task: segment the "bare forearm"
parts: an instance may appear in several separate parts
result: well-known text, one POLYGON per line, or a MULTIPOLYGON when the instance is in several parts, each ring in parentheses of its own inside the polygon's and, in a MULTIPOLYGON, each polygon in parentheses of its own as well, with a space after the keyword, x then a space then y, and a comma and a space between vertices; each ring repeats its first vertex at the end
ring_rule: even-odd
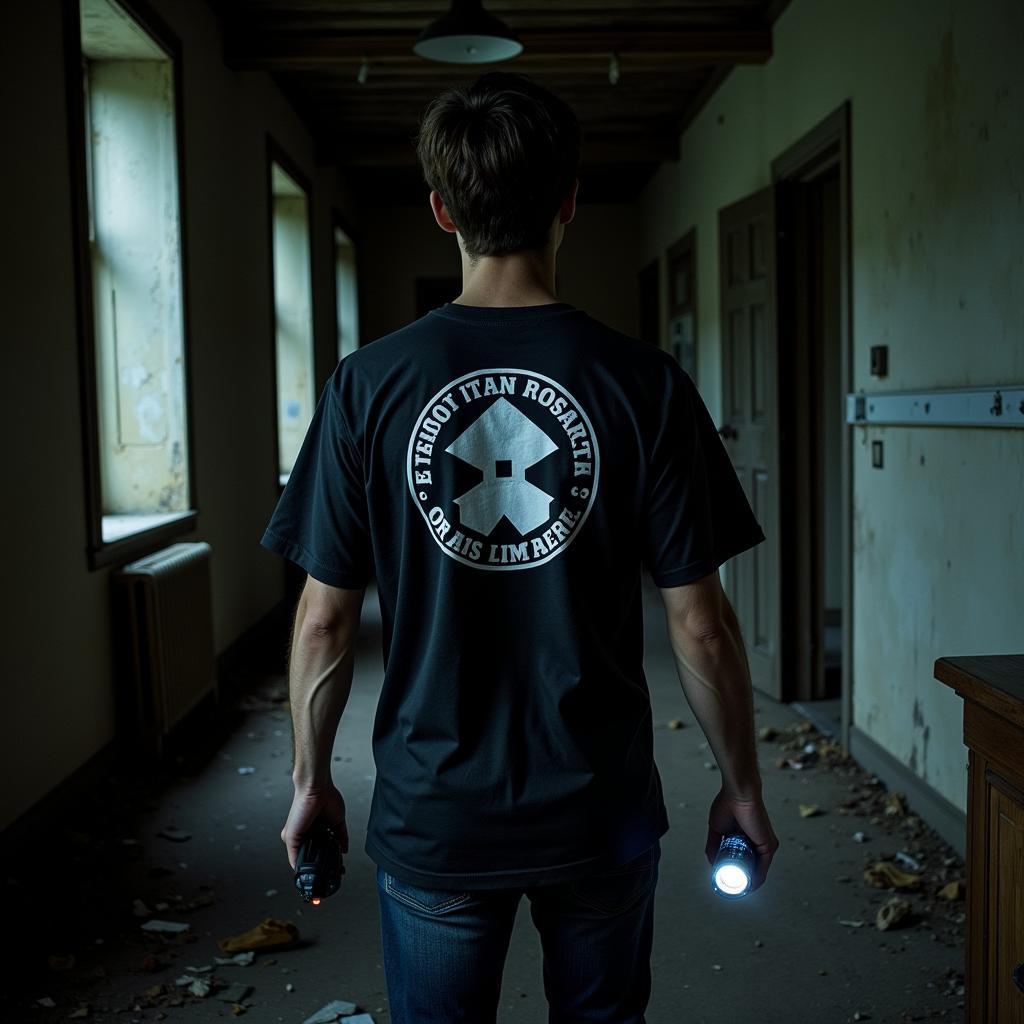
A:
POLYGON ((699 640, 688 637, 681 628, 670 628, 670 638, 681 684, 686 698, 707 738, 722 773, 724 787, 734 798, 747 799, 761 795, 761 781, 757 763, 752 694, 749 667, 738 623, 731 615, 722 631, 713 638, 699 640))
POLYGON ((296 787, 315 788, 328 784, 331 778, 331 759, 335 735, 351 689, 354 660, 354 642, 359 622, 341 623, 330 630, 319 629, 306 621, 303 604, 300 600, 296 617, 289 658, 289 693, 293 730, 294 752, 293 779, 296 787))

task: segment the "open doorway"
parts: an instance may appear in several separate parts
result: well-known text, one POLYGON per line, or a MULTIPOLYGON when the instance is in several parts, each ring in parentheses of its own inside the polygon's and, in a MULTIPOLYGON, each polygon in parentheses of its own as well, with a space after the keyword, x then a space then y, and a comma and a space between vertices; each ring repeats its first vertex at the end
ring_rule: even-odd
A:
POLYGON ((849 299, 849 107, 846 103, 772 163, 778 231, 779 399, 780 437, 787 439, 780 452, 780 524, 783 558, 781 572, 785 685, 783 696, 818 727, 846 744, 850 719, 850 637, 851 579, 849 455, 843 396, 850 390, 849 299))

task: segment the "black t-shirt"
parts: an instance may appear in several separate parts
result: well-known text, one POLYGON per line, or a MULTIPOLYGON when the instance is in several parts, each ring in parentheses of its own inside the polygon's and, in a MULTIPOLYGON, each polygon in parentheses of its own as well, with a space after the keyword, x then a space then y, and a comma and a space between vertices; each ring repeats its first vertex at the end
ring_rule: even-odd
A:
POLYGON ((341 359, 320 396, 306 438, 261 542, 330 586, 360 589, 376 578, 382 617, 385 673, 371 737, 377 773, 364 850, 382 868, 412 885, 461 890, 554 884, 633 858, 669 828, 654 752, 651 707, 643 665, 642 566, 663 588, 695 581, 765 539, 706 407, 689 376, 667 352, 615 331, 566 302, 516 307, 479 307, 448 303, 341 359))

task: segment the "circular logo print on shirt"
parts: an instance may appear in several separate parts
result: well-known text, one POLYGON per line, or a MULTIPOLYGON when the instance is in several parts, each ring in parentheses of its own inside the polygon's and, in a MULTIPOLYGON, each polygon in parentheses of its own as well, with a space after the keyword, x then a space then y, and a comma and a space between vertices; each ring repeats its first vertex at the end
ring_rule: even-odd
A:
POLYGON ((436 543, 451 557, 476 568, 500 570, 526 569, 545 563, 565 549, 584 522, 595 500, 599 471, 598 447, 589 418, 576 400, 557 381, 533 371, 495 367, 472 372, 449 383, 428 402, 415 423, 408 447, 408 479, 410 491, 436 543))

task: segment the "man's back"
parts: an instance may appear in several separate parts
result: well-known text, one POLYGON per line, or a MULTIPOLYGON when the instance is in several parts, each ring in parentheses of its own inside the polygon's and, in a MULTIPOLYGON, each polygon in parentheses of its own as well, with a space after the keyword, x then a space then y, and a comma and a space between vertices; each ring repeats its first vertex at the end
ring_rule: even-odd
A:
POLYGON ((324 584, 357 589, 376 576, 382 614, 385 675, 372 741, 378 770, 365 850, 384 869, 408 883, 455 890, 548 884, 583 877, 601 865, 627 862, 669 829, 653 748, 650 702, 642 666, 641 564, 662 588, 702 579, 731 556, 764 539, 694 384, 668 353, 606 327, 565 301, 542 305, 505 307, 448 304, 343 359, 322 393, 309 433, 263 543, 298 562, 324 584))

